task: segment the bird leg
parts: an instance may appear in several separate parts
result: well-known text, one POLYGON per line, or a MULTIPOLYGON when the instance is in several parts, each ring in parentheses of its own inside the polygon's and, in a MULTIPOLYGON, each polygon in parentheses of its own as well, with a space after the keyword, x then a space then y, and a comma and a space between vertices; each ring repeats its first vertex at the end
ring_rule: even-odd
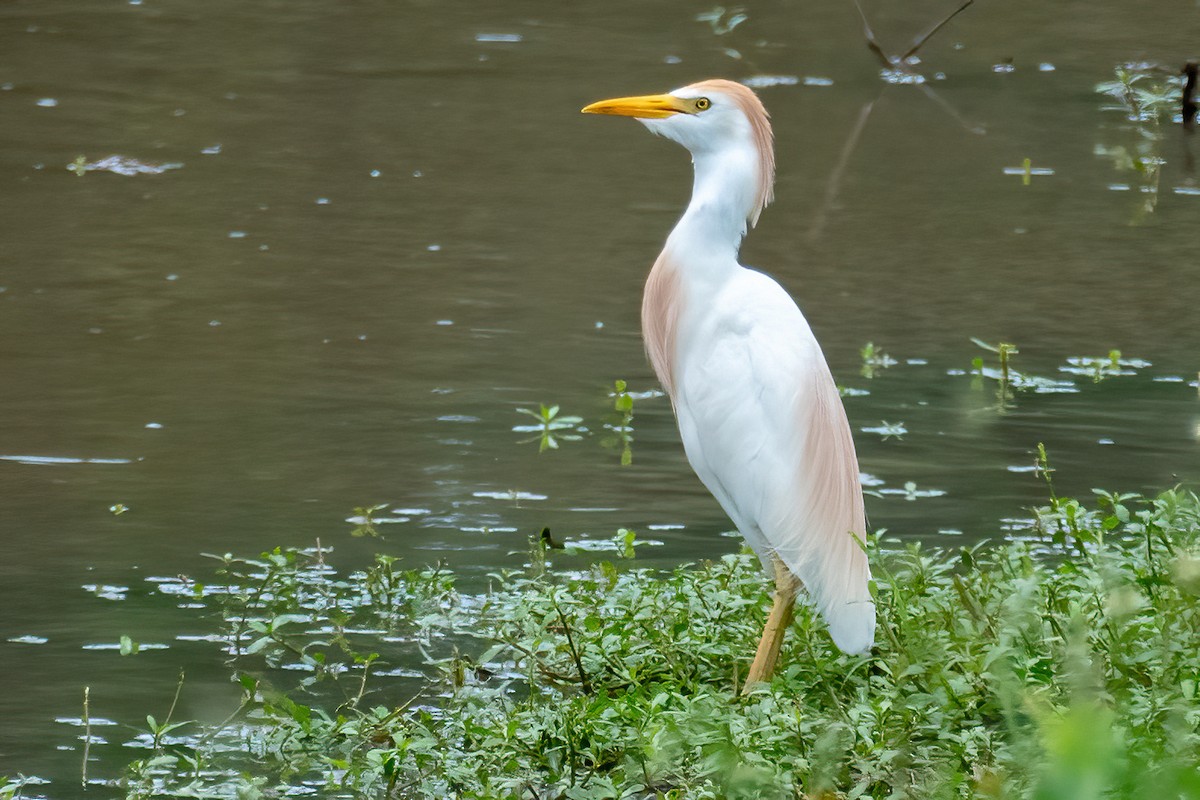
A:
POLYGON ((774 602, 741 693, 746 694, 754 684, 769 680, 775 670, 784 636, 793 619, 795 599, 802 583, 778 557, 772 556, 775 573, 776 590, 774 596, 774 602))

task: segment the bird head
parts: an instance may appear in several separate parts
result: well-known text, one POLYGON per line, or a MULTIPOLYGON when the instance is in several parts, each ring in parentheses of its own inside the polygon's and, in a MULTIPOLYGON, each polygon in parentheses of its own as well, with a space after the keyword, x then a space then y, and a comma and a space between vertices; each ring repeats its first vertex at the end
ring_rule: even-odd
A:
POLYGON ((582 113, 615 115, 634 117, 654 133, 677 142, 689 150, 698 165, 702 159, 725 162, 737 159, 749 163, 753 169, 756 191, 749 219, 753 225, 761 211, 771 200, 774 177, 773 136, 768 115, 762 103, 752 90, 742 84, 722 79, 712 79, 688 85, 664 94, 614 98, 593 103, 582 109, 582 113))

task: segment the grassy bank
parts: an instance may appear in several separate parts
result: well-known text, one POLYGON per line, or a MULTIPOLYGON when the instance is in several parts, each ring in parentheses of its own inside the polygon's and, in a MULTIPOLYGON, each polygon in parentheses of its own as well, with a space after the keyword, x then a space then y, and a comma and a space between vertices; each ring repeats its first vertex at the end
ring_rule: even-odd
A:
MULTIPOLYGON (((737 695, 769 601, 755 558, 744 553, 663 574, 536 545, 527 571, 497 576, 487 593, 461 594, 446 570, 401 571, 384 556, 369 570, 341 576, 328 562, 326 550, 280 551, 247 561, 225 556, 208 586, 183 581, 174 589, 208 605, 245 696, 221 726, 148 719, 150 755, 129 765, 115 788, 125 796, 255 797, 307 792, 322 796, 519 798, 706 797, 978 797, 1001 798, 1200 797, 1200 501, 1191 493, 1169 492, 1154 499, 1100 494, 1091 508, 1060 498, 1041 511, 1029 541, 952 551, 872 549, 880 624, 870 657, 846 657, 835 650, 819 620, 802 610, 786 641, 781 675, 746 698, 737 695), (430 679, 417 696, 397 698, 388 660, 427 653, 430 679)), ((636 542, 625 533, 614 539, 615 556, 630 556, 636 542)), ((12 782, 6 790, 15 797, 28 790, 12 782)))

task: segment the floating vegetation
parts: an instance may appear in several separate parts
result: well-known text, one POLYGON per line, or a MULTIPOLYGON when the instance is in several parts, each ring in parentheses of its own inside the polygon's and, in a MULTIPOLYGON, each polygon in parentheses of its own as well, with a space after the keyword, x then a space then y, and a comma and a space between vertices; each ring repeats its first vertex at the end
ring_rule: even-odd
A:
POLYGON ((644 546, 662 546, 664 542, 651 539, 640 539, 632 529, 620 528, 613 537, 606 539, 568 539, 558 545, 550 538, 548 528, 543 532, 544 540, 548 546, 561 549, 568 554, 603 552, 616 553, 619 557, 628 559, 636 557, 636 548, 644 546))
MULTIPOLYGON (((982 357, 972 358, 972 368, 969 373, 973 378, 972 386, 982 391, 984 379, 996 381, 996 405, 992 407, 1000 413, 1006 413, 1015 403, 1015 390, 1027 391, 1039 394, 1078 392, 1078 388, 1071 381, 1057 380, 1019 372, 1011 366, 1012 356, 1020 353, 1015 345, 1003 342, 993 345, 972 336, 971 341, 979 347, 996 354, 998 364, 994 367, 987 365, 982 357)), ((960 371, 951 371, 947 374, 966 374, 960 371)))
POLYGON ((539 442, 539 453, 549 449, 559 449, 559 441, 578 441, 583 438, 581 433, 577 430, 583 421, 582 417, 565 415, 559 416, 560 409, 558 405, 548 406, 541 404, 538 411, 522 408, 515 409, 517 412, 532 417, 538 422, 534 425, 521 425, 513 426, 512 431, 524 433, 532 432, 539 435, 520 441, 524 443, 535 441, 539 442))
POLYGON ((347 518, 346 522, 356 526, 351 532, 352 537, 378 537, 380 534, 375 526, 381 524, 393 524, 407 522, 410 518, 401 516, 393 517, 378 517, 377 513, 387 508, 389 504, 385 503, 362 507, 355 507, 351 516, 347 518))
POLYGON ((1134 358, 1123 358, 1119 350, 1113 349, 1107 356, 1099 357, 1091 357, 1085 356, 1068 358, 1066 365, 1058 367, 1061 372, 1090 377, 1096 384, 1109 377, 1137 375, 1137 370, 1152 366, 1151 362, 1134 358))

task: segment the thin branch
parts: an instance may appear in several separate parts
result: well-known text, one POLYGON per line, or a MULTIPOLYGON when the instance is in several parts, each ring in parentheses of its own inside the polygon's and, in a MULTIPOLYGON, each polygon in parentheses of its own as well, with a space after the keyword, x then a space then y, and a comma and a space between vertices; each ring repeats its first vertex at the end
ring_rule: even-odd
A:
POLYGON ((859 14, 863 24, 863 32, 868 47, 877 57, 885 69, 894 69, 896 65, 891 57, 886 53, 878 42, 863 10, 858 0, 853 0, 855 6, 859 14))
POLYGON ((357 694, 348 704, 351 708, 357 708, 365 693, 368 679, 370 672, 370 668, 375 659, 373 656, 364 659, 363 666, 363 672, 357 694))
POLYGON ((81 787, 86 791, 88 785, 87 772, 91 740, 90 715, 89 705, 90 691, 90 687, 85 686, 84 692, 83 713, 83 720, 85 729, 83 755, 81 773, 81 787))
POLYGON ((185 679, 185 671, 181 669, 175 693, 171 704, 163 724, 164 727, 170 723, 183 687, 185 679))
POLYGON ((930 38, 955 17, 967 8, 973 4, 974 0, 966 0, 963 4, 938 23, 933 26, 930 30, 923 35, 916 38, 912 47, 901 56, 902 61, 916 54, 919 49, 924 45, 926 41, 930 38))

